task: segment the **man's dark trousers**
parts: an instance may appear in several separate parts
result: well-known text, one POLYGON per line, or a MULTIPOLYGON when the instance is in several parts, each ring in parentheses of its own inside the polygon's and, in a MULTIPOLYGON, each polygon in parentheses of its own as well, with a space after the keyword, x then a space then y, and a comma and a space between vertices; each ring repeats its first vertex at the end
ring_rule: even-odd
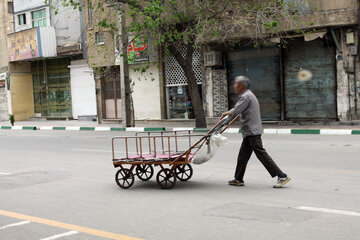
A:
POLYGON ((256 156, 268 171, 272 177, 275 177, 282 173, 280 169, 268 154, 262 145, 261 134, 256 136, 248 136, 244 138, 239 152, 237 165, 235 175, 235 179, 240 180, 238 181, 243 181, 243 179, 247 164, 253 152, 255 152, 256 156))

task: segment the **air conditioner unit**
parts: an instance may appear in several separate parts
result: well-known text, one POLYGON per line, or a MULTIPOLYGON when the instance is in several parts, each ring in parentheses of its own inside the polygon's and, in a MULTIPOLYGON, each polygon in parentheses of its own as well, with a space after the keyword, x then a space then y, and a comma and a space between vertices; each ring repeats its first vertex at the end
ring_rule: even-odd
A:
POLYGON ((209 67, 222 66, 222 56, 221 52, 215 51, 204 52, 204 63, 205 67, 209 67))

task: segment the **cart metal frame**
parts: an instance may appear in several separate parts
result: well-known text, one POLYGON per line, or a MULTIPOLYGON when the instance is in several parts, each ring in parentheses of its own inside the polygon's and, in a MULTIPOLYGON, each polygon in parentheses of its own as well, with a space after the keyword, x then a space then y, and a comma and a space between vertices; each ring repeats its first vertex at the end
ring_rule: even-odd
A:
POLYGON ((147 181, 151 179, 154 173, 153 165, 161 168, 156 177, 157 182, 160 187, 164 189, 169 189, 175 186, 177 180, 183 181, 187 181, 193 176, 193 170, 190 164, 192 159, 197 151, 213 134, 222 133, 232 124, 237 120, 238 116, 231 118, 229 117, 221 120, 204 135, 198 134, 191 130, 171 131, 138 132, 134 136, 112 137, 112 160, 115 168, 120 167, 115 176, 115 180, 119 187, 126 189, 133 185, 136 177, 143 181, 147 181), (187 139, 189 146, 187 150, 180 150, 178 141, 181 139, 187 139), (123 150, 124 157, 117 157, 117 150, 123 150), (128 146, 135 146, 136 152, 130 152, 128 146), (124 166, 129 164, 129 169, 124 166), (200 139, 194 141, 195 137, 200 139), (168 168, 163 166, 168 164, 168 168), (136 155, 129 155, 133 153, 136 155))

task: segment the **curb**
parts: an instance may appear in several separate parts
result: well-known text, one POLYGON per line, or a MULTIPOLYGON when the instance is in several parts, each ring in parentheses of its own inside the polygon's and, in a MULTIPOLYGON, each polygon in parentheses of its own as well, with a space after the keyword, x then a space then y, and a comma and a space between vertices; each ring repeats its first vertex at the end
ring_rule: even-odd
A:
MULTIPOLYGON (((161 131, 169 130, 178 131, 192 131, 200 133, 205 133, 209 131, 209 128, 170 128, 166 129, 165 127, 131 127, 127 128, 115 127, 90 127, 70 126, 62 127, 42 126, 37 128, 36 126, 0 126, 0 130, 31 130, 52 131, 56 131, 60 130, 65 131, 113 131, 138 132, 161 131)), ((277 135, 286 134, 296 134, 325 135, 360 135, 360 130, 338 129, 264 129, 263 132, 265 134, 279 134, 277 135)), ((242 132, 240 128, 228 128, 224 133, 240 133, 242 132)))
POLYGON ((1 126, 0 129, 3 130, 36 130, 38 129, 34 126, 1 126))

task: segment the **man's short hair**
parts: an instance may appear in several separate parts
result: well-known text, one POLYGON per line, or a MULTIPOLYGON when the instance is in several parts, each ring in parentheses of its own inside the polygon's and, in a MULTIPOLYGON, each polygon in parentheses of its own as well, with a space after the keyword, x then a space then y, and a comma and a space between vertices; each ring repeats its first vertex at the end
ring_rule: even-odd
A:
POLYGON ((235 78, 235 82, 236 82, 240 84, 242 83, 246 89, 250 89, 250 79, 248 77, 244 76, 238 76, 236 77, 235 78))

